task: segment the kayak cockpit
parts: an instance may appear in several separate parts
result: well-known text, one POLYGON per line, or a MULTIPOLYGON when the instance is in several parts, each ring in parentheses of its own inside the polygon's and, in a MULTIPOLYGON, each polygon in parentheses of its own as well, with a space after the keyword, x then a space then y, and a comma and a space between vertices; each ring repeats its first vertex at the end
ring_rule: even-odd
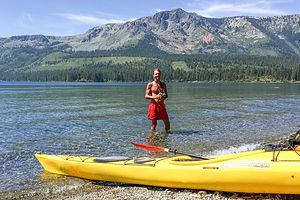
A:
POLYGON ((194 159, 187 156, 175 157, 172 160, 171 158, 170 164, 177 165, 187 166, 192 165, 204 165, 209 164, 222 162, 236 159, 240 158, 254 155, 263 153, 266 151, 262 150, 255 150, 257 151, 252 151, 240 153, 226 155, 216 156, 215 155, 214 159, 206 160, 198 159, 194 159))

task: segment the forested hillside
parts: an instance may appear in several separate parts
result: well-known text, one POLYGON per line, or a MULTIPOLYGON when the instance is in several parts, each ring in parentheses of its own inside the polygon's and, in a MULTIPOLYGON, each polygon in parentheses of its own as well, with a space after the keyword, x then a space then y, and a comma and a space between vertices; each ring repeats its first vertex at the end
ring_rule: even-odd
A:
POLYGON ((46 56, 42 59, 37 59, 32 64, 25 67, 20 66, 9 70, 3 67, 0 72, 0 80, 5 81, 121 81, 125 82, 148 81, 152 79, 152 70, 157 67, 161 68, 163 72, 163 79, 166 81, 205 81, 212 82, 231 81, 254 82, 291 82, 300 81, 300 57, 283 57, 261 56, 225 56, 203 55, 196 56, 194 55, 180 55, 156 54, 151 57, 133 54, 132 55, 127 51, 95 51, 90 53, 84 52, 69 53, 59 52, 54 52, 46 56))

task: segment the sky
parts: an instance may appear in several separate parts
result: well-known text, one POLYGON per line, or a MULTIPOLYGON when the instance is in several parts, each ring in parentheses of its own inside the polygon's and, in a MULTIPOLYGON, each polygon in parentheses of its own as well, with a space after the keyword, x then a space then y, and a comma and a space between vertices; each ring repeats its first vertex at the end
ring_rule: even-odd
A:
POLYGON ((276 16, 300 14, 300 0, 0 0, 0 37, 8 37, 20 35, 39 35, 39 34, 51 36, 68 36, 86 33, 90 29, 97 26, 109 23, 122 23, 135 20, 142 17, 151 16, 158 12, 181 8, 188 12, 193 12, 205 17, 213 18, 217 18, 237 16, 250 16, 255 17, 276 16))

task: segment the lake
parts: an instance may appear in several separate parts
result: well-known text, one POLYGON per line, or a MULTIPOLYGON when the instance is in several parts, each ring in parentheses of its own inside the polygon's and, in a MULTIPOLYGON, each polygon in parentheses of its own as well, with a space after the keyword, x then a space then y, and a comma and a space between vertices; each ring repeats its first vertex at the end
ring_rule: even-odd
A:
MULTIPOLYGON (((158 122, 157 133, 152 133, 150 129, 151 121, 146 119, 149 100, 144 99, 146 83, 61 83, 51 82, 47 83, 23 82, 0 82, 0 162, 2 166, 0 174, 0 194, 5 195, 6 192, 28 189, 35 190, 46 185, 52 185, 52 181, 45 181, 43 169, 33 155, 37 153, 101 156, 117 155, 136 156, 161 156, 166 154, 155 154, 137 148, 130 144, 128 140, 140 143, 173 148, 187 152, 205 155, 231 153, 253 149, 259 145, 269 141, 277 141, 281 137, 285 137, 290 133, 298 130, 294 126, 300 124, 300 84, 250 83, 167 83, 169 98, 165 101, 171 124, 171 133, 165 133, 163 122, 158 122)), ((65 184, 69 184, 68 179, 77 182, 74 178, 64 177, 65 184)))

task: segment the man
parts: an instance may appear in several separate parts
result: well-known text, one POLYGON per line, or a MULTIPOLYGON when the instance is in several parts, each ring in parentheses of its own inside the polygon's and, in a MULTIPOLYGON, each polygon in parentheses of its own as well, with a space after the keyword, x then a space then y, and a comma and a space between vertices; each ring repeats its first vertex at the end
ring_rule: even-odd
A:
POLYGON ((151 131, 155 131, 157 124, 157 120, 163 120, 165 126, 165 130, 168 131, 170 130, 170 124, 167 112, 165 107, 164 100, 168 97, 167 92, 166 84, 160 81, 161 75, 161 71, 157 68, 153 70, 153 75, 154 81, 148 83, 146 89, 145 98, 151 100, 149 107, 147 119, 152 120, 151 131))

